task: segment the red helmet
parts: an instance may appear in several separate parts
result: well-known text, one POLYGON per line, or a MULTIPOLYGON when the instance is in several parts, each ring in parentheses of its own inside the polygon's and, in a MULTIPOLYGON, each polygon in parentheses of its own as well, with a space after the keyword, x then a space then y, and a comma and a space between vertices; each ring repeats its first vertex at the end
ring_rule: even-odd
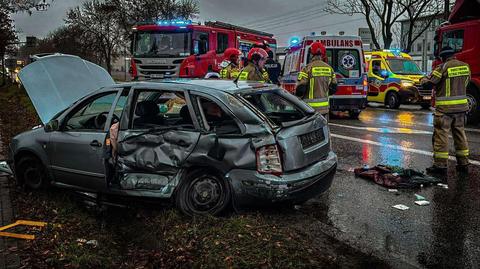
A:
POLYGON ((250 61, 255 60, 266 59, 268 58, 268 54, 264 49, 260 48, 255 48, 255 47, 251 49, 248 54, 248 60, 250 61), (257 58, 258 56, 258 59, 253 59, 256 58, 257 58))
POLYGON ((312 55, 320 55, 325 56, 326 54, 326 49, 324 45, 321 42, 317 41, 311 44, 310 50, 312 55))
POLYGON ((240 50, 235 48, 227 48, 224 52, 224 57, 229 60, 233 58, 234 57, 238 58, 241 54, 242 54, 240 50))

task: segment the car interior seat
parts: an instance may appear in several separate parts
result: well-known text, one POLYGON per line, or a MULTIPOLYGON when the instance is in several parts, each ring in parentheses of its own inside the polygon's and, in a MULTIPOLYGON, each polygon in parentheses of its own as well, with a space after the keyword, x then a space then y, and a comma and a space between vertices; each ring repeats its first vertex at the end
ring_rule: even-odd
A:
POLYGON ((163 116, 158 113, 160 112, 159 108, 155 102, 150 100, 145 100, 147 101, 142 101, 138 103, 135 111, 135 115, 139 117, 134 120, 134 127, 137 128, 145 127, 151 125, 161 125, 165 122, 163 116))

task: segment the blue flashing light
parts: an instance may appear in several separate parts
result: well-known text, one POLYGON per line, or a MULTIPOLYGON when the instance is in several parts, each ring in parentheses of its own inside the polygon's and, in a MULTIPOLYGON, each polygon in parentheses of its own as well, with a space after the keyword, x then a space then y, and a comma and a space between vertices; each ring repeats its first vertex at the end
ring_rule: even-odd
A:
POLYGON ((293 37, 291 37, 289 41, 290 46, 292 47, 296 46, 300 44, 300 38, 295 36, 293 37))
POLYGON ((161 20, 157 21, 157 24, 163 26, 178 26, 183 28, 187 26, 192 24, 192 21, 190 20, 161 20))

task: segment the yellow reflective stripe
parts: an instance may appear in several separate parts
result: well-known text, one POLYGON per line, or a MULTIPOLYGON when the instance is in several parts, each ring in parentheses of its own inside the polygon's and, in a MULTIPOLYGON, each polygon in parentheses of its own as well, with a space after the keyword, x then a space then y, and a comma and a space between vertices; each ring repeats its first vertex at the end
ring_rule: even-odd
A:
POLYGON ((444 159, 448 159, 449 155, 448 156, 448 152, 434 152, 434 158, 444 159))
POLYGON ((243 71, 240 73, 239 80, 247 80, 248 78, 248 74, 250 74, 246 71, 243 71))
POLYGON ((449 97, 451 93, 450 94, 451 88, 450 78, 447 78, 445 84, 446 82, 446 97, 449 97))
POLYGON ((314 79, 310 79, 309 88, 309 99, 313 99, 314 93, 314 79))
POLYGON ((224 68, 221 72, 221 77, 223 78, 227 78, 227 70, 225 69, 224 68))
POLYGON ((447 69, 448 75, 448 77, 468 76, 470 75, 470 70, 468 66, 460 66, 458 67, 452 67, 447 69))
POLYGON ((313 67, 312 70, 312 76, 315 77, 322 76, 327 77, 331 77, 332 75, 332 73, 331 68, 327 67, 313 67))
POLYGON ((465 157, 469 156, 469 151, 468 149, 466 150, 458 150, 456 151, 456 155, 461 157, 465 157))
POLYGON ((436 105, 439 106, 455 105, 464 104, 468 104, 468 100, 466 99, 462 99, 458 100, 454 100, 436 101, 436 105))
POLYGON ((308 104, 312 107, 328 107, 329 105, 329 101, 325 101, 323 102, 309 102, 308 104))
POLYGON ((298 80, 301 80, 305 78, 308 78, 308 74, 304 72, 300 72, 298 76, 298 80))
POLYGON ((439 72, 435 70, 432 72, 432 76, 433 75, 439 78, 442 78, 442 74, 439 72))

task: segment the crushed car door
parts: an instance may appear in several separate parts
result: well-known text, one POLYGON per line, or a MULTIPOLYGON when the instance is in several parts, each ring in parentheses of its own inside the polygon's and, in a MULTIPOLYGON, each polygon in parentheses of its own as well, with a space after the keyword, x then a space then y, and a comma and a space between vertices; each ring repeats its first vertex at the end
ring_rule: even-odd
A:
POLYGON ((181 90, 141 89, 135 89, 131 94, 129 101, 130 106, 126 109, 124 114, 130 116, 122 117, 118 140, 118 156, 116 166, 119 186, 123 189, 136 190, 142 189, 162 192, 166 197, 170 196, 174 186, 177 173, 181 170, 185 161, 197 145, 200 134, 197 121, 195 117, 189 97, 185 91, 181 90))
POLYGON ((114 108, 113 104, 121 101, 122 96, 119 90, 105 92, 95 95, 80 103, 74 107, 61 123, 60 130, 53 132, 49 143, 51 166, 56 182, 72 186, 83 187, 92 190, 99 190, 106 187, 105 170, 104 157, 105 159, 105 144, 107 133, 111 124, 112 111, 114 108))
POLYGON ((45 124, 51 120, 54 115, 68 107, 76 101, 98 89, 115 84, 115 82, 105 69, 95 64, 84 60, 77 56, 59 54, 43 57, 28 65, 20 71, 19 77, 31 100, 42 122, 45 124))

